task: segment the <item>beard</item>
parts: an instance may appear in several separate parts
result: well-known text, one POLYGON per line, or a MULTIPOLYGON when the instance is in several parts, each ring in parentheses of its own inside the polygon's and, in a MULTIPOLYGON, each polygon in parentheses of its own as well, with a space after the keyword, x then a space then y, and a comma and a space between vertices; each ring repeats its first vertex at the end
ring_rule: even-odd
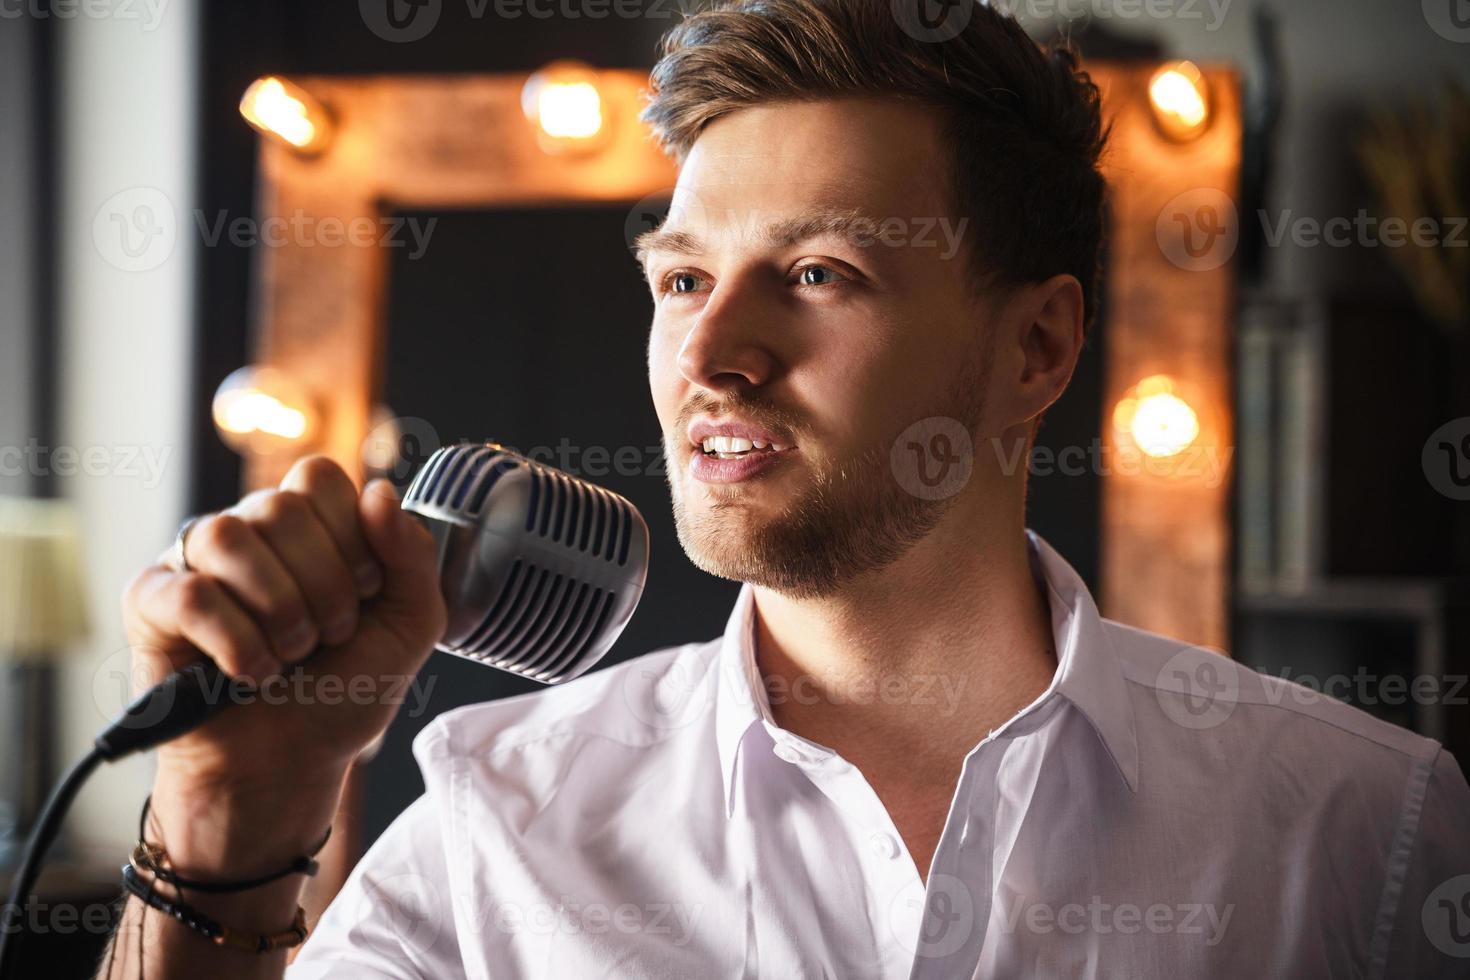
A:
MULTIPOLYGON (((917 411, 882 442, 864 447, 828 464, 803 456, 812 476, 772 518, 757 518, 742 501, 744 489, 704 486, 710 500, 705 510, 693 514, 680 489, 683 478, 667 433, 664 448, 678 540, 691 561, 702 570, 719 577, 752 584, 796 600, 829 597, 857 576, 881 570, 899 559, 936 528, 960 496, 929 499, 911 492, 898 481, 889 458, 893 441, 908 423, 931 416, 955 419, 974 435, 983 413, 987 380, 980 366, 989 359, 966 359, 966 365, 930 411, 917 411)), ((681 440, 689 419, 700 412, 718 415, 734 413, 788 434, 795 428, 775 425, 792 417, 757 399, 742 394, 719 401, 696 396, 684 410, 674 434, 681 440)))

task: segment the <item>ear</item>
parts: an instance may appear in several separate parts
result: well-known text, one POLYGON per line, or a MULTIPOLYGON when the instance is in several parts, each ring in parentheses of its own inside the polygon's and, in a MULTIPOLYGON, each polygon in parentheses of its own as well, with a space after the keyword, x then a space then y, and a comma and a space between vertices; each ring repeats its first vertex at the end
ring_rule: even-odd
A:
POLYGON ((1013 424, 1026 422, 1039 416, 1058 399, 1069 383, 1080 355, 1084 339, 1083 293, 1079 281, 1071 275, 1060 274, 1018 290, 1015 307, 1020 372, 1016 380, 1013 424))

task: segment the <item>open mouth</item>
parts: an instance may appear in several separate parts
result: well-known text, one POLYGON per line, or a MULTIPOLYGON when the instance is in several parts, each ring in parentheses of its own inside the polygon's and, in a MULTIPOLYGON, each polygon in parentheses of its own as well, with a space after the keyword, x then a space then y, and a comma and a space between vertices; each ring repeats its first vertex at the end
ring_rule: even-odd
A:
POLYGON ((700 449, 706 457, 725 460, 736 460, 749 458, 762 454, 781 452, 790 447, 777 443, 732 436, 712 436, 704 437, 700 445, 700 449))

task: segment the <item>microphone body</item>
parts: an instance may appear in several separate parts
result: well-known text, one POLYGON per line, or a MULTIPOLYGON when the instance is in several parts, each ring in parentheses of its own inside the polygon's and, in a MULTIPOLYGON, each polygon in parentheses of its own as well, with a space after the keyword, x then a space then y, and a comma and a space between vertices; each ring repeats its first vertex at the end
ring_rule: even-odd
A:
MULTIPOLYGON (((436 648, 551 685, 572 679, 594 666, 613 645, 634 612, 646 582, 649 533, 640 513, 626 498, 491 443, 462 443, 437 450, 414 478, 401 503, 428 527, 437 542, 441 591, 446 603, 449 622, 436 648)), ((247 689, 206 659, 176 672, 137 698, 93 743, 98 754, 109 761, 156 746, 195 729, 223 707, 248 697, 247 689)))

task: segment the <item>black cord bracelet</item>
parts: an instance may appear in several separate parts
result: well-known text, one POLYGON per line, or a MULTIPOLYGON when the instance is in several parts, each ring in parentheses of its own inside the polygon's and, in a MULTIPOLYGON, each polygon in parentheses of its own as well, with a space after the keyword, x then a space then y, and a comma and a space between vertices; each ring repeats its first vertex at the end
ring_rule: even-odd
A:
POLYGON ((138 839, 128 866, 138 871, 147 871, 156 879, 181 890, 188 889, 210 894, 222 894, 246 891, 274 882, 292 874, 315 875, 320 867, 314 859, 330 839, 331 831, 330 826, 322 839, 308 854, 295 858, 288 866, 269 874, 243 881, 205 882, 184 878, 163 864, 166 854, 163 848, 146 841, 146 827, 151 801, 151 794, 145 800, 140 816, 138 839))
POLYGON ((305 941, 308 931, 305 924, 304 910, 298 905, 292 925, 282 932, 271 935, 247 934, 223 925, 182 901, 169 901, 157 892, 150 883, 143 881, 132 864, 122 866, 122 882, 125 890, 152 908, 178 921, 219 946, 227 946, 261 954, 280 948, 294 947, 305 941))

